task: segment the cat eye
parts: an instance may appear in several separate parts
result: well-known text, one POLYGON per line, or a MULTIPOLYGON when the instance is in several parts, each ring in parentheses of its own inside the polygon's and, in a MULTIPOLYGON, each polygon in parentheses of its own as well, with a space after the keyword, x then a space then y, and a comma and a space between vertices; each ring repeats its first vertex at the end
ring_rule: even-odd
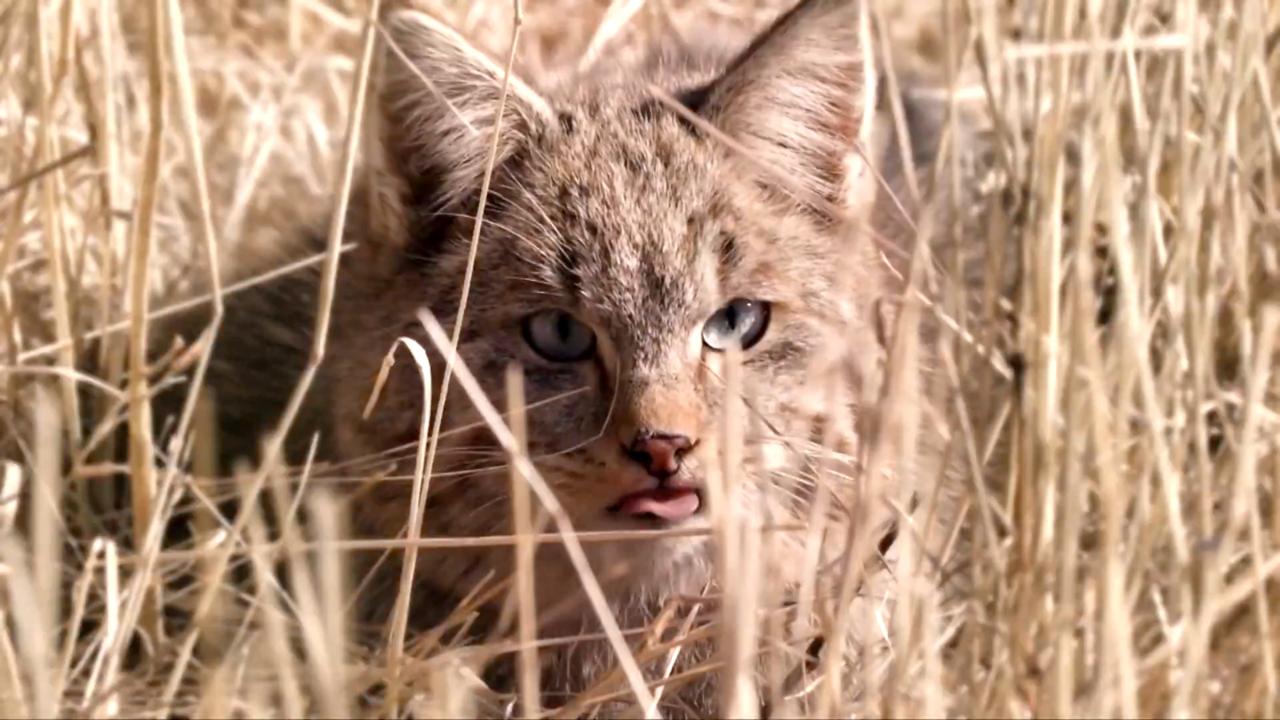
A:
POLYGON ((523 333, 526 341, 532 349, 545 359, 555 362, 573 362, 582 360, 591 355, 595 347, 595 336, 591 329, 567 312, 552 309, 538 312, 526 317, 523 322, 523 333))
POLYGON ((762 301, 736 298, 715 312, 704 324, 702 331, 702 338, 705 345, 712 350, 722 351, 732 343, 738 344, 740 348, 746 349, 756 344, 763 336, 768 326, 770 311, 769 303, 762 301))

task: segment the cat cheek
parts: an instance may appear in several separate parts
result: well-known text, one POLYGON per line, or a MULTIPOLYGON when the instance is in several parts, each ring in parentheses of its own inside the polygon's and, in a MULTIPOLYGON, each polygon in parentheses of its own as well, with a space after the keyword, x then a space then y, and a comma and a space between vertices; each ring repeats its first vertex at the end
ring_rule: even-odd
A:
POLYGON ((612 341, 608 333, 597 331, 596 337, 597 345, 597 351, 593 364, 596 377, 601 387, 607 387, 621 366, 621 360, 617 348, 612 341))
POLYGON ((723 377, 724 369, 724 353, 707 352, 702 354, 703 360, 702 365, 707 373, 714 377, 723 377))
POLYGON ((690 334, 687 339, 686 346, 686 359, 692 363, 697 363, 703 354, 704 345, 702 339, 703 324, 699 323, 690 334))

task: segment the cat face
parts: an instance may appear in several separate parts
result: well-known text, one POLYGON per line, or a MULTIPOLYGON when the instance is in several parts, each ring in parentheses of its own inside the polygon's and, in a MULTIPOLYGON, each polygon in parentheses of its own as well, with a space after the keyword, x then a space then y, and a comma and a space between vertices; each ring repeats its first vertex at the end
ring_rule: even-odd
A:
MULTIPOLYGON (((869 351, 874 343, 869 307, 885 289, 870 228, 859 222, 876 197, 870 174, 858 171, 854 146, 865 134, 866 84, 854 3, 810 0, 784 16, 734 61, 720 68, 655 66, 607 83, 581 82, 546 98, 511 80, 459 343, 460 356, 501 408, 506 367, 515 362, 523 368, 529 455, 579 531, 707 526, 719 477, 734 483, 732 503, 756 517, 779 523, 807 521, 815 481, 809 454, 818 418, 851 406, 860 379, 833 348, 846 348, 852 332, 869 351), (815 374, 844 372, 835 398, 815 388, 815 374), (741 446, 725 467, 726 417, 741 446), (740 358, 739 392, 725 387, 731 358, 740 358), (667 87, 683 111, 652 95, 650 82, 667 87)), ((456 323, 501 85, 501 72, 448 29, 417 13, 398 13, 387 26, 409 62, 391 58, 384 94, 389 146, 406 213, 395 278, 387 284, 404 311, 423 304, 447 327, 456 323)), ((450 398, 432 499, 434 531, 456 534, 506 533, 510 515, 505 456, 458 387, 450 398)), ((626 575, 626 585, 695 592, 709 568, 706 537, 685 537, 638 545, 592 546, 599 572, 626 575)), ((391 403, 352 435, 365 450, 413 436, 420 418, 416 405, 391 403)), ((376 531, 394 533, 404 521, 407 485, 379 493, 399 511, 377 510, 376 531)), ((413 399, 415 379, 405 373, 400 392, 413 399)))

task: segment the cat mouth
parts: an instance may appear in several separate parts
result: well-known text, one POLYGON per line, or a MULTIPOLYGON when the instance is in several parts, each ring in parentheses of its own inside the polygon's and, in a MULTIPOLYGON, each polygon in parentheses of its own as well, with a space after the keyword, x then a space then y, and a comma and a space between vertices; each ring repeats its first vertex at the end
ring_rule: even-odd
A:
POLYGON ((661 486, 654 488, 629 494, 607 509, 612 514, 645 520, 654 520, 671 523, 683 521, 697 514, 702 510, 703 502, 700 492, 694 488, 661 486))

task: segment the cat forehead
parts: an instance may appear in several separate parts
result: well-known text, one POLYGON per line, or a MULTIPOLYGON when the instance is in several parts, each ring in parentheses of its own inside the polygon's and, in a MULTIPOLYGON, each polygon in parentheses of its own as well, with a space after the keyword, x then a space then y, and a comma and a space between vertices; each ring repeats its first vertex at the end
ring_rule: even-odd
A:
POLYGON ((673 213, 689 215, 707 204, 716 191, 720 154, 702 134, 654 98, 603 100, 559 111, 557 124, 537 139, 528 172, 556 193, 556 197, 543 199, 575 210, 592 210, 600 214, 621 215, 630 212, 660 212, 659 220, 673 213))
POLYGON ((695 301, 706 279, 702 257, 713 250, 729 213, 724 198, 718 153, 701 137, 669 112, 638 104, 585 105, 561 112, 559 125, 533 141, 523 157, 517 156, 507 167, 499 187, 511 232, 507 240, 543 282, 594 304, 617 304, 625 308, 663 306, 661 311, 674 312, 695 301))

